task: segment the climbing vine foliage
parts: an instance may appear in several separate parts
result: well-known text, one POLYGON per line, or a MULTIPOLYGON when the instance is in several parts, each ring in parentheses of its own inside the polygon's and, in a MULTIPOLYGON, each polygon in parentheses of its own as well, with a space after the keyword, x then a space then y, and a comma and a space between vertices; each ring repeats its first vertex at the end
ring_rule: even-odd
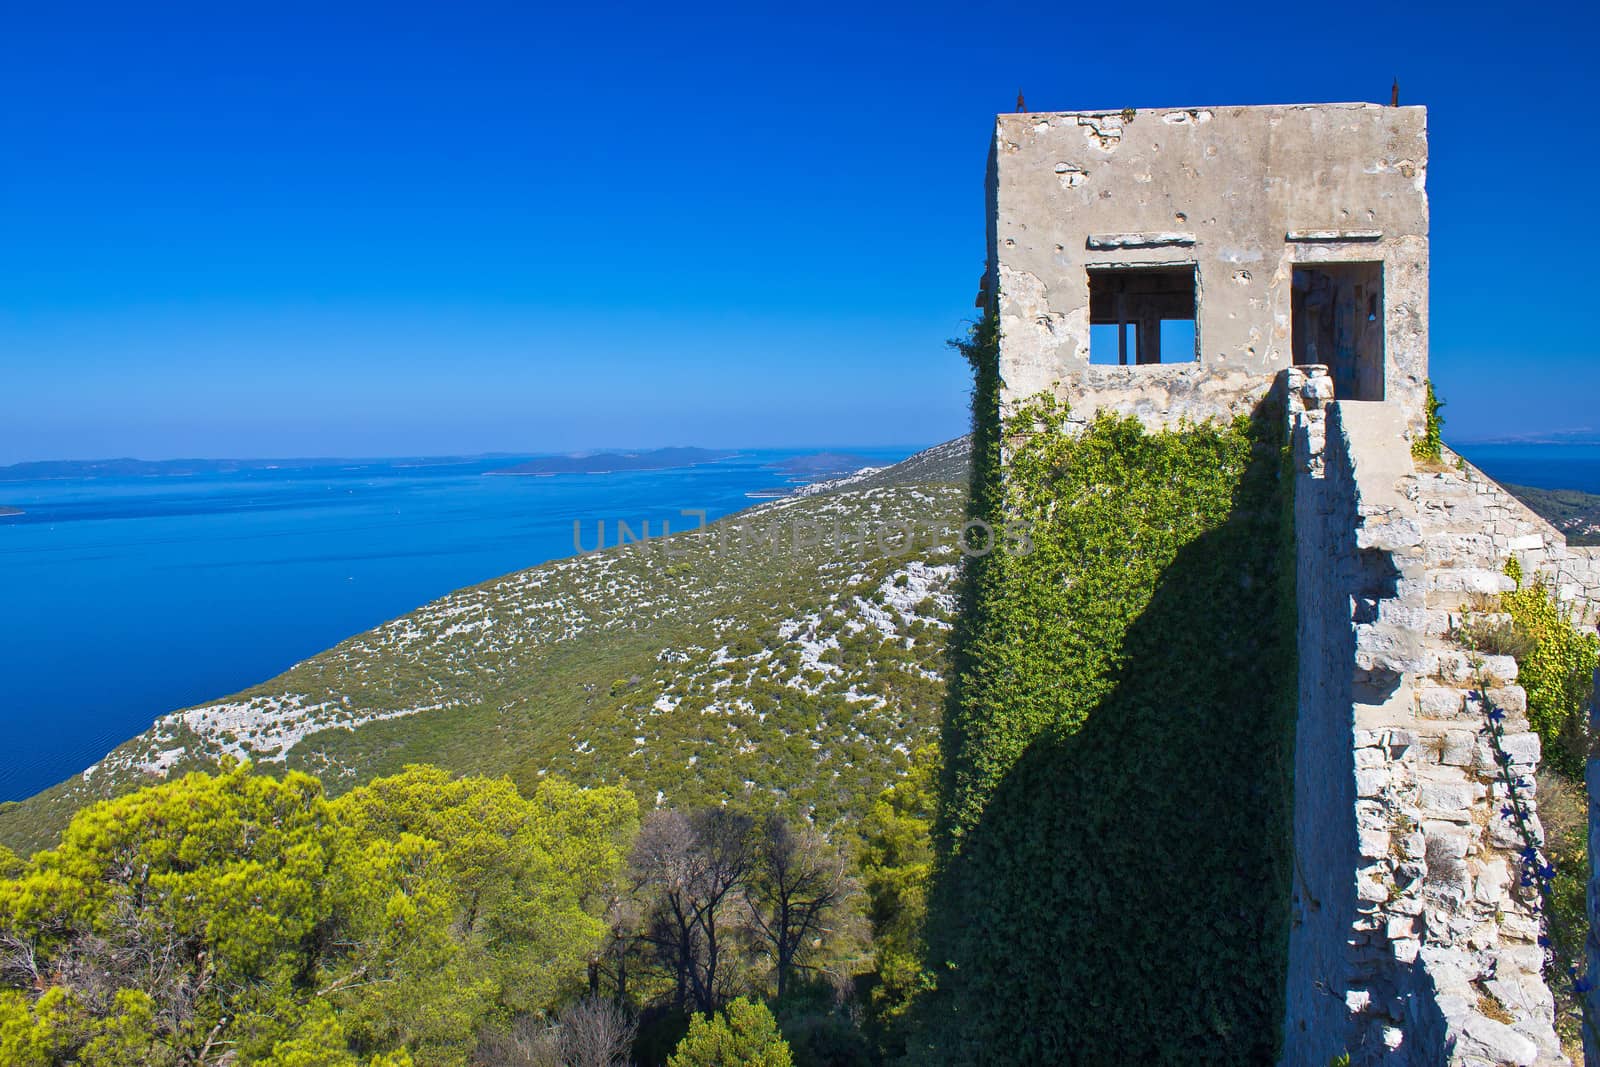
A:
POLYGON ((1527 694, 1528 719, 1542 740, 1545 761, 1567 777, 1582 781, 1587 750, 1587 712, 1600 645, 1600 637, 1577 628, 1571 611, 1556 600, 1542 580, 1525 580, 1519 563, 1513 558, 1507 569, 1519 588, 1502 596, 1500 607, 1509 616, 1518 641, 1519 682, 1527 694))
POLYGON ((1290 862, 1288 796, 1294 698, 1292 542, 1278 420, 1267 415, 1150 433, 1136 420, 1103 413, 1084 422, 1048 395, 1020 405, 1002 427, 995 394, 993 327, 981 323, 965 347, 977 374, 974 506, 982 516, 1032 524, 1032 553, 987 556, 972 568, 956 651, 957 676, 944 730, 938 868, 928 919, 929 968, 940 984, 924 1005, 926 1024, 912 1051, 930 1061, 1015 1063, 1270 1062, 1279 1025, 1290 862))
POLYGON ((1431 381, 1426 383, 1426 397, 1425 401, 1426 423, 1424 434, 1412 442, 1412 454, 1415 459, 1436 462, 1441 461, 1443 452, 1442 429, 1444 420, 1440 410, 1445 406, 1443 401, 1438 399, 1431 381))

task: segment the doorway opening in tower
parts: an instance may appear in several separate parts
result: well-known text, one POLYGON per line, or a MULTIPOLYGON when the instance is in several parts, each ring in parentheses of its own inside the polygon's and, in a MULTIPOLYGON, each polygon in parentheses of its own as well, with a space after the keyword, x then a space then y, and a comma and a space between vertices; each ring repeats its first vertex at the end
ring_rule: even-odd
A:
POLYGON ((1380 402, 1384 397, 1384 345, 1383 266, 1381 262, 1304 264, 1293 268, 1291 336, 1294 364, 1323 364, 1329 367, 1336 399, 1380 402))

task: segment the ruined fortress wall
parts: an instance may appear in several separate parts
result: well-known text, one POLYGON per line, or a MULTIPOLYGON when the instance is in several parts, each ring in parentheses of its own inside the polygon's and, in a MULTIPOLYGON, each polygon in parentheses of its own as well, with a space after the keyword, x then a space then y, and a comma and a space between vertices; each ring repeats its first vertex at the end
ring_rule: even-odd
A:
POLYGON ((1291 361, 1291 271, 1299 263, 1383 261, 1386 399, 1401 405, 1412 432, 1421 427, 1427 344, 1428 208, 1424 189, 1427 159, 1425 109, 1338 104, 1002 115, 997 122, 990 172, 991 271, 988 283, 1000 315, 1005 402, 1051 389, 1089 414, 1101 406, 1136 415, 1152 426, 1249 411, 1291 361), (1090 364, 1089 270, 1098 266, 1193 265, 1196 278, 1197 361, 1129 366, 1090 364))
POLYGON ((1350 592, 1354 578, 1357 494, 1342 432, 1336 427, 1332 441, 1326 441, 1326 414, 1313 395, 1311 404, 1293 403, 1299 417, 1291 422, 1298 475, 1295 494, 1296 570, 1299 715, 1295 740, 1294 857, 1284 1063, 1328 1064, 1348 1048, 1349 1010, 1344 993, 1358 969, 1349 935, 1356 918, 1357 821, 1355 753, 1352 718, 1355 642, 1350 620, 1350 592))
POLYGON ((1553 1025, 1553 999, 1543 979, 1536 890, 1521 883, 1519 831, 1500 814, 1507 796, 1481 693, 1505 714, 1502 750, 1511 776, 1530 780, 1541 755, 1511 657, 1473 655, 1454 642, 1464 607, 1512 587, 1505 566, 1512 557, 1585 612, 1600 607, 1600 552, 1570 549, 1558 533, 1470 465, 1416 465, 1409 446, 1426 424, 1428 231, 1426 117, 1423 109, 1337 104, 1000 115, 989 163, 989 264, 982 297, 998 314, 1002 410, 1043 391, 1066 400, 1077 423, 1110 409, 1157 429, 1257 411, 1283 397, 1294 453, 1299 678, 1295 762, 1293 888, 1282 1063, 1322 1065, 1347 1052, 1353 1065, 1563 1064, 1553 1025), (1194 316, 1195 351, 1090 352, 1092 325, 1148 339, 1153 323, 1194 316), (1294 364, 1297 342, 1302 361, 1329 351, 1334 367, 1294 364), (1307 293, 1349 286, 1313 309, 1307 293))
POLYGON ((1558 600, 1572 608, 1580 624, 1600 622, 1600 547, 1569 546, 1560 531, 1471 464, 1452 452, 1446 455, 1447 463, 1457 465, 1467 482, 1473 486, 1476 498, 1470 505, 1481 536, 1490 539, 1504 556, 1518 558, 1525 575, 1541 578, 1558 600))
POLYGON ((1510 657, 1472 655, 1455 645, 1450 631, 1474 594, 1503 592, 1511 583, 1502 570, 1515 533, 1496 533, 1494 484, 1456 470, 1422 471, 1413 467, 1399 413, 1387 404, 1330 401, 1322 367, 1291 371, 1286 391, 1295 458, 1300 664, 1300 699, 1296 743, 1295 880, 1284 1035, 1286 1064, 1320 1063, 1348 1051, 1354 1064, 1562 1064, 1553 1028, 1553 1001, 1543 979, 1535 891, 1519 885, 1518 835, 1498 813, 1504 796, 1477 689, 1507 713, 1505 742, 1513 774, 1530 777, 1540 755, 1510 657))

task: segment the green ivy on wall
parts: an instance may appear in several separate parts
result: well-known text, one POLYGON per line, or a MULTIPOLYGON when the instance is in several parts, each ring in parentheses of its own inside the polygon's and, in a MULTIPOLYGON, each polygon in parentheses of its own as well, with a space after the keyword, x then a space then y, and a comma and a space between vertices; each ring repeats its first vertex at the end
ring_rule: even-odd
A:
POLYGON ((1267 416, 1149 433, 1135 420, 1104 414, 1069 432, 1066 407, 1048 397, 1034 398, 999 426, 995 331, 986 320, 963 346, 976 371, 973 508, 980 517, 1032 523, 1032 553, 985 556, 971 567, 944 730, 938 868, 927 927, 931 967, 940 986, 923 1004, 923 1026, 911 1049, 925 1061, 1002 1063, 1269 1062, 1276 1050, 1286 952, 1294 682, 1292 542, 1279 420, 1267 416))

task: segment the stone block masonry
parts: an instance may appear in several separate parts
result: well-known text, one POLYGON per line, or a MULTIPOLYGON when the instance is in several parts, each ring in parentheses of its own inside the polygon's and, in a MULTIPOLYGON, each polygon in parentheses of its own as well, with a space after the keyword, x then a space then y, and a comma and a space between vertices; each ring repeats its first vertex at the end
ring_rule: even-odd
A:
POLYGON ((1506 591, 1505 561, 1522 534, 1512 523, 1499 533, 1483 509, 1499 510, 1501 490, 1472 472, 1415 470, 1399 413, 1389 404, 1329 400, 1324 367, 1289 371, 1284 391, 1294 446, 1300 662, 1295 811, 1295 871, 1284 1063, 1320 1065, 1345 1052, 1361 1064, 1564 1064, 1553 1026, 1553 999, 1543 979, 1536 890, 1519 885, 1516 832, 1497 813, 1503 790, 1475 691, 1482 682, 1497 705, 1510 713, 1505 743, 1515 773, 1531 776, 1539 758, 1538 737, 1529 730, 1513 659, 1470 654, 1450 638, 1460 609, 1474 594, 1506 591))
POLYGON ((1572 610, 1578 622, 1593 625, 1600 617, 1600 547, 1569 546, 1562 533, 1466 460, 1446 448, 1444 464, 1448 469, 1426 475, 1439 487, 1437 493, 1453 533, 1431 550, 1441 558, 1492 544, 1495 558, 1501 561, 1514 557, 1520 562, 1524 575, 1542 580, 1554 596, 1572 610))

